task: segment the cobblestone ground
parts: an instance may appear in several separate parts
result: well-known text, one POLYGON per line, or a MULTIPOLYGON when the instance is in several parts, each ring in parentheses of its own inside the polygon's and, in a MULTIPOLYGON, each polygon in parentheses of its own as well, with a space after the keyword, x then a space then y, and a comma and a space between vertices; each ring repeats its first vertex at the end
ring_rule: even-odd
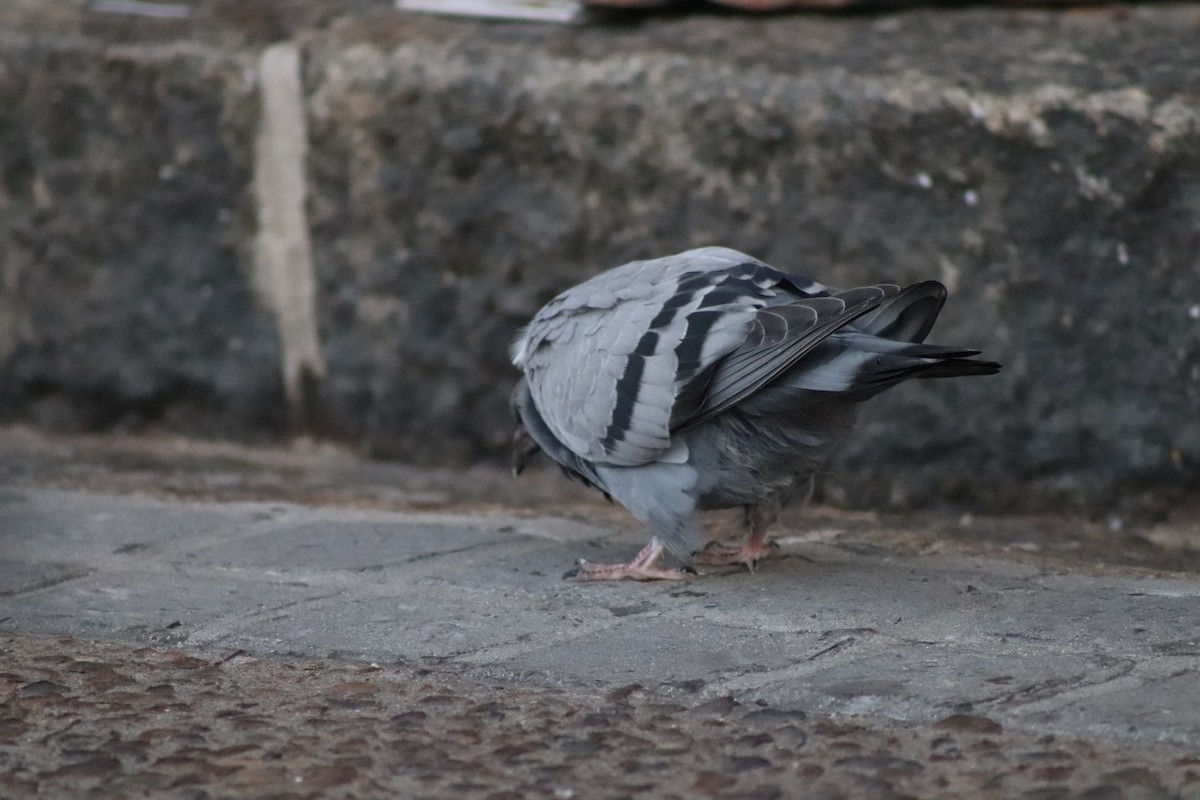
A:
POLYGON ((72 639, 2 635, 0 641, 0 794, 6 798, 252 798, 475 797, 501 800, 527 798, 938 798, 1200 798, 1200 753, 1177 747, 1088 742, 1007 730, 987 718, 959 715, 922 727, 849 717, 830 718, 738 704, 729 699, 690 702, 687 696, 656 697, 633 685, 599 696, 488 685, 448 674, 412 667, 251 658, 235 651, 214 659, 173 650, 90 643, 72 639))

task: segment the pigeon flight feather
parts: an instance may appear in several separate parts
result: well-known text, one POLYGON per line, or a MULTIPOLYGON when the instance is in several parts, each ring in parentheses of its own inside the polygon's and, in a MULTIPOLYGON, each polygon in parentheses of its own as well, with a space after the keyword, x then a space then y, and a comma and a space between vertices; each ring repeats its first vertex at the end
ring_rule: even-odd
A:
POLYGON ((902 287, 887 283, 842 290, 778 270, 729 248, 709 247, 613 268, 563 292, 538 312, 512 345, 512 360, 524 372, 512 395, 519 428, 514 438, 514 469, 518 472, 540 450, 571 475, 621 503, 654 534, 646 547, 626 565, 579 562, 578 579, 679 579, 695 571, 661 566, 664 551, 686 564, 754 564, 774 551, 765 534, 787 501, 808 496, 814 478, 853 427, 858 404, 905 380, 993 374, 1001 365, 974 359, 978 350, 924 344, 946 298, 945 287, 933 280, 902 287), (749 536, 740 548, 707 541, 696 512, 743 507, 749 536))

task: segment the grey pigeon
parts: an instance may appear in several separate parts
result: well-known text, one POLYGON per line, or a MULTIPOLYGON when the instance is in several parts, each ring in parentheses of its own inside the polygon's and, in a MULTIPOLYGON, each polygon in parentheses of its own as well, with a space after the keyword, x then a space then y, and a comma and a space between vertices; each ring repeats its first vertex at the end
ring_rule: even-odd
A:
POLYGON ((946 289, 934 280, 903 287, 885 284, 841 290, 772 267, 729 248, 709 247, 613 268, 561 293, 538 312, 512 345, 512 360, 524 373, 512 396, 519 425, 514 440, 514 471, 540 450, 569 474, 620 502, 654 533, 648 545, 628 564, 580 563, 572 574, 582 580, 684 578, 695 570, 664 567, 659 563, 664 550, 685 564, 754 564, 774 551, 765 534, 787 501, 808 496, 814 478, 852 428, 859 403, 907 379, 993 374, 1001 365, 973 359, 978 350, 924 344, 946 298, 946 289), (741 548, 709 542, 697 518, 697 511, 743 507, 749 536, 741 548))

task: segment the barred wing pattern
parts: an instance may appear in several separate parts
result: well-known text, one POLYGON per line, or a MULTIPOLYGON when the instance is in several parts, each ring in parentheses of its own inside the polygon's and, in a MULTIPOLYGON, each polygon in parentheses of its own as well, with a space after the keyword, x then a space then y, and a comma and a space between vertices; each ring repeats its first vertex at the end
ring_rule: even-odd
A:
POLYGON ((811 279, 785 274, 737 251, 714 246, 655 260, 634 262, 603 273, 559 295, 542 309, 513 346, 514 363, 523 368, 530 393, 549 431, 574 454, 596 464, 635 466, 670 457, 671 433, 726 410, 777 377, 833 333, 855 319, 877 310, 883 300, 899 291, 893 285, 836 292, 811 279))

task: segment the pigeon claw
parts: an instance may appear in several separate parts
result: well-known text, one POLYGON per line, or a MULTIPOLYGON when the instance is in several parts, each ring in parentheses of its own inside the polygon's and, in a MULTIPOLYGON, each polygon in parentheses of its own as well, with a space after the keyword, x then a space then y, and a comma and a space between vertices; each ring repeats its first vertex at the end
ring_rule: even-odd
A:
POLYGON ((693 557, 693 562, 706 566, 734 566, 743 565, 753 574, 756 570, 759 562, 779 555, 780 546, 774 541, 757 541, 750 540, 738 548, 721 542, 712 542, 702 551, 693 557))
POLYGON ((564 575, 564 579, 574 579, 582 582, 620 580, 651 581, 668 580, 687 580, 697 575, 696 570, 690 567, 674 568, 663 567, 652 564, 639 564, 634 561, 622 564, 593 563, 581 560, 576 568, 569 571, 564 575))
POLYGON ((666 580, 686 580, 698 574, 692 567, 672 568, 662 567, 658 563, 664 551, 664 546, 655 538, 629 562, 621 564, 594 563, 581 559, 577 563, 577 567, 564 575, 564 579, 574 579, 580 581, 623 580, 649 581, 666 580))

